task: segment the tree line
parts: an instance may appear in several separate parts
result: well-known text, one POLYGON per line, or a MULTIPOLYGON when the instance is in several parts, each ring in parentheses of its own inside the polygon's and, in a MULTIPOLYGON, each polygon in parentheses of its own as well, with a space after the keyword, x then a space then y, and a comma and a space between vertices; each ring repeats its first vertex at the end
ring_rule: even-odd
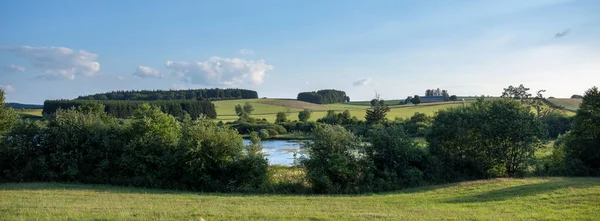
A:
POLYGON ((165 113, 178 117, 182 117, 186 114, 188 114, 194 119, 203 116, 213 119, 217 117, 216 109, 213 103, 209 101, 185 100, 165 100, 151 101, 99 100, 48 100, 44 102, 44 107, 42 113, 47 115, 51 115, 55 113, 60 109, 67 109, 76 108, 88 104, 102 104, 105 112, 111 116, 119 118, 128 118, 134 115, 135 110, 146 103, 152 106, 156 106, 165 113))
POLYGON ((214 88, 212 89, 199 89, 177 90, 171 90, 165 91, 163 90, 117 91, 96 94, 84 96, 79 96, 76 100, 140 100, 144 101, 167 100, 222 100, 245 99, 258 99, 258 94, 256 91, 243 89, 224 89, 214 88))
POLYGON ((322 104, 327 104, 338 103, 349 102, 350 98, 346 94, 344 91, 335 90, 331 89, 324 90, 320 90, 315 92, 302 92, 297 95, 297 100, 311 103, 322 104))

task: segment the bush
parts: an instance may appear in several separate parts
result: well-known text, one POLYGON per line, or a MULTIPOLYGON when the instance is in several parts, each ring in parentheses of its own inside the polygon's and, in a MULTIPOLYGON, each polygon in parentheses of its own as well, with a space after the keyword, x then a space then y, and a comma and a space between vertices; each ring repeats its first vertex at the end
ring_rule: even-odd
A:
POLYGON ((390 127, 382 127, 371 132, 370 138, 372 145, 366 147, 366 152, 375 167, 374 183, 375 185, 374 190, 380 191, 391 190, 418 185, 424 183, 424 174, 423 169, 427 167, 424 165, 426 152, 419 148, 405 132, 401 126, 392 126, 390 127))
POLYGON ((269 130, 263 129, 262 128, 259 132, 259 137, 264 140, 269 138, 270 136, 270 135, 268 131, 269 130))
POLYGON ((305 147, 308 151, 310 157, 301 159, 301 165, 305 167, 308 181, 312 184, 313 190, 318 193, 357 193, 367 191, 370 189, 368 182, 372 176, 372 166, 365 154, 363 145, 360 139, 348 132, 341 126, 324 125, 314 130, 314 140, 305 147))
POLYGON ((523 107, 520 103, 506 99, 487 101, 480 99, 470 106, 463 108, 456 108, 439 111, 434 118, 431 131, 427 136, 427 140, 431 154, 435 155, 444 165, 446 169, 445 175, 447 180, 476 179, 501 176, 511 176, 522 175, 527 167, 532 163, 534 151, 541 145, 539 138, 545 136, 543 125, 528 108, 523 107))

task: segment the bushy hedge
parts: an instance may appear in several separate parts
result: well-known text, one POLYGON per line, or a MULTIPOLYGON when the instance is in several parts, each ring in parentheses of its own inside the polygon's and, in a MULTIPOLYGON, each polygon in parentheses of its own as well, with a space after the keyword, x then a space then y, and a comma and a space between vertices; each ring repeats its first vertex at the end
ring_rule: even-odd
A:
POLYGON ((157 109, 144 104, 136 110, 130 123, 123 123, 101 111, 67 110, 58 110, 46 123, 39 122, 21 121, 12 127, 11 131, 2 137, 0 145, 0 180, 9 181, 60 181, 128 185, 144 187, 171 188, 204 191, 239 191, 256 190, 265 183, 268 164, 266 159, 259 151, 247 149, 243 144, 241 136, 235 131, 218 127, 211 121, 202 119, 192 120, 188 118, 181 122, 157 109))
POLYGON ((216 88, 212 89, 200 89, 178 90, 171 90, 167 91, 159 90, 124 91, 116 91, 105 93, 100 93, 92 95, 80 96, 76 100, 139 100, 143 101, 166 100, 222 100, 245 99, 257 99, 258 95, 256 91, 241 89, 223 89, 216 88))
POLYGON ((130 101, 108 100, 95 101, 89 100, 48 100, 44 102, 43 114, 53 114, 59 109, 67 109, 76 108, 83 105, 93 103, 102 103, 105 107, 105 111, 110 115, 119 118, 128 118, 132 116, 135 110, 145 103, 158 107, 165 113, 178 117, 183 117, 187 113, 194 119, 202 115, 208 118, 214 119, 217 115, 215 107, 213 103, 209 101, 183 100, 172 100, 150 101, 130 101))

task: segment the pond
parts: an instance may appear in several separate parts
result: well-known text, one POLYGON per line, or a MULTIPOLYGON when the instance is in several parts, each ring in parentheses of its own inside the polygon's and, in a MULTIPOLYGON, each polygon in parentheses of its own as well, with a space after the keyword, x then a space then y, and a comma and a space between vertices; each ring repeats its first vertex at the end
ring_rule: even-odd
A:
MULTIPOLYGON (((296 157, 298 160, 304 151, 300 148, 309 140, 265 140, 261 142, 263 149, 263 153, 265 153, 270 165, 282 165, 289 166, 293 165, 294 161, 294 152, 298 153, 296 157)), ((250 144, 250 140, 244 139, 244 144, 246 145, 250 144)))

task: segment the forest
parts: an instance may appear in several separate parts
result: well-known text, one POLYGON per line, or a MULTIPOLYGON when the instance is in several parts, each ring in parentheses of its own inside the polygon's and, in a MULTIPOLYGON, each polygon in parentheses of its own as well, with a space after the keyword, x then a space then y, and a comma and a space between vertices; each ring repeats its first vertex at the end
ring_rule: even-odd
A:
POLYGON ((208 118, 214 119, 217 115, 214 104, 209 101, 185 100, 155 100, 151 101, 99 100, 48 100, 44 102, 42 114, 51 115, 55 113, 60 109, 69 109, 76 108, 90 104, 102 104, 104 110, 108 115, 120 118, 130 118, 141 105, 146 104, 157 107, 162 111, 168 114, 178 117, 182 117, 187 114, 195 119, 201 116, 208 118))
POLYGON ((243 89, 224 89, 215 88, 211 89, 200 89, 178 90, 173 90, 165 91, 161 90, 119 91, 115 91, 106 93, 102 93, 84 96, 79 96, 76 100, 137 100, 144 101, 167 100, 222 100, 245 99, 254 99, 258 98, 258 93, 255 91, 243 89))
POLYGON ((335 90, 331 89, 321 90, 314 92, 302 92, 297 95, 297 100, 303 101, 311 103, 322 104, 330 104, 337 103, 350 102, 350 98, 346 94, 344 91, 335 90))

